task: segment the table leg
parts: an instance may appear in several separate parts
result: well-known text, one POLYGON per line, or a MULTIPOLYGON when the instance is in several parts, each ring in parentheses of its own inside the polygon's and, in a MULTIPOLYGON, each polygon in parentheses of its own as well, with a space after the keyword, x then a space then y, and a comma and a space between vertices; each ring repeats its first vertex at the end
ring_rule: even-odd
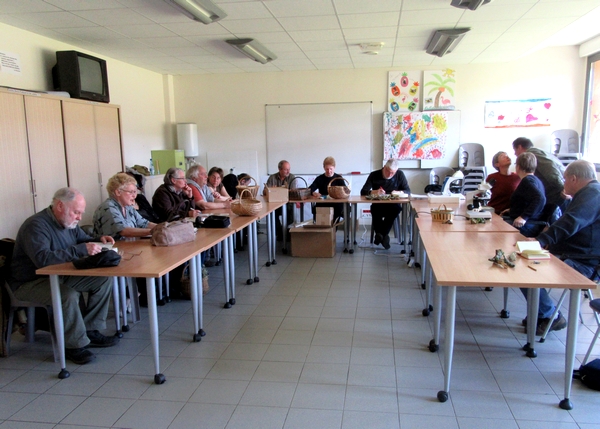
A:
POLYGON ((561 409, 568 410, 573 409, 573 405, 570 399, 572 383, 572 378, 575 356, 575 350, 577 341, 578 329, 578 317, 580 309, 581 290, 572 289, 570 290, 568 323, 567 332, 567 341, 565 357, 565 376, 564 399, 560 401, 559 405, 561 409))
POLYGON ((271 265, 271 261, 274 259, 273 256, 273 250, 271 240, 272 236, 271 225, 271 213, 269 213, 266 217, 267 239, 268 259, 265 265, 268 267, 271 265))
POLYGON ((126 281, 130 296, 131 307, 132 311, 132 321, 134 324, 141 321, 138 293, 137 284, 133 278, 127 276, 126 281))
POLYGON ((199 328, 198 333, 201 337, 206 335, 206 333, 203 329, 203 287, 202 289, 203 280, 202 273, 201 254, 196 255, 196 264, 198 268, 197 280, 198 296, 198 310, 199 328))
POLYGON ((450 384, 452 364, 455 327, 456 292, 456 286, 449 286, 448 291, 446 309, 445 341, 444 350, 445 354, 444 359, 444 390, 438 392, 437 397, 440 402, 445 402, 447 401, 450 388, 450 384))
POLYGON ((440 337, 441 315, 442 289, 437 283, 431 269, 431 265, 429 262, 428 267, 429 277, 428 286, 433 294, 433 301, 434 323, 434 338, 430 341, 429 346, 429 350, 432 352, 437 352, 439 348, 440 337))
POLYGON ((282 237, 283 245, 282 252, 287 255, 287 205, 288 203, 282 206, 282 237))
MULTIPOLYGON (((119 292, 121 300, 121 308, 123 323, 121 324, 121 328, 122 332, 128 332, 129 330, 127 311, 126 283, 126 277, 119 277, 119 292)), ((132 300, 130 297, 130 303, 132 300)))
POLYGON ((155 367, 155 371, 154 380, 155 384, 163 384, 167 378, 160 372, 159 339, 158 324, 157 307, 155 291, 155 278, 147 278, 146 282, 148 305, 149 326, 155 367))
POLYGON ((252 230, 252 234, 254 238, 253 254, 254 270, 255 275, 254 280, 255 283, 260 281, 259 277, 258 276, 258 254, 259 256, 258 249, 258 220, 257 220, 251 224, 252 230))
POLYGON ((229 265, 230 273, 230 280, 231 280, 230 284, 231 296, 230 302, 233 306, 235 303, 235 267, 234 252, 233 239, 233 235, 226 240, 226 243, 228 246, 230 266, 229 265))
POLYGON ((190 259, 189 264, 190 290, 191 299, 192 303, 193 317, 194 329, 193 338, 193 342, 198 342, 201 340, 201 336, 199 334, 199 316, 198 312, 199 308, 198 301, 199 303, 198 296, 202 294, 201 288, 199 285, 198 278, 201 277, 201 266, 200 269, 200 277, 198 274, 198 261, 196 255, 190 259))
POLYGON ((64 328, 62 306, 62 302, 58 275, 49 275, 50 283, 53 312, 54 326, 56 338, 56 346, 58 350, 58 356, 61 369, 58 376, 59 379, 64 379, 70 377, 70 372, 66 370, 66 366, 64 332, 64 328))
POLYGON ((119 338, 123 337, 121 330, 121 322, 120 324, 121 317, 119 313, 120 311, 120 303, 119 290, 120 292, 119 283, 119 277, 113 277, 113 288, 112 286, 113 303, 115 318, 116 331, 115 336, 119 338))
POLYGON ((534 349, 535 336, 538 318, 539 298, 539 288, 528 288, 527 309, 528 309, 527 324, 527 342, 522 349, 526 352, 526 356, 532 358, 537 357, 537 353, 534 349))
POLYGON ((271 236, 270 240, 272 248, 273 258, 271 262, 272 265, 276 265, 277 263, 275 256, 276 254, 276 224, 275 213, 274 211, 270 214, 271 218, 271 236))
POLYGON ((227 237, 223 242, 222 250, 223 260, 223 267, 224 281, 225 295, 226 299, 225 301, 224 308, 231 308, 230 299, 230 281, 231 283, 229 264, 230 264, 229 257, 228 247, 226 243, 228 239, 227 237))
POLYGON ((357 210, 357 203, 351 204, 352 223, 351 227, 352 235, 351 233, 352 246, 352 250, 354 250, 354 246, 357 244, 356 239, 356 227, 358 215, 357 210))
POLYGON ((250 285, 254 283, 255 272, 254 269, 254 254, 253 256, 254 248, 254 241, 255 237, 252 230, 252 224, 249 224, 247 228, 248 238, 248 259, 249 273, 249 277, 246 282, 247 285, 250 285))
POLYGON ((348 207, 345 203, 343 207, 344 226, 344 253, 353 253, 353 246, 349 246, 348 233, 348 229, 349 225, 347 224, 351 223, 350 219, 348 219, 348 207))

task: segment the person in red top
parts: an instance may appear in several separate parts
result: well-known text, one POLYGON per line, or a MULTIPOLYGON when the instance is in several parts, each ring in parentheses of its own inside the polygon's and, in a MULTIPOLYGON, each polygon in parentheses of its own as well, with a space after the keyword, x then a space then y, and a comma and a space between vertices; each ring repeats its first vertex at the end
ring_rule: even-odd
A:
POLYGON ((492 186, 491 191, 491 197, 488 205, 494 208, 496 214, 510 208, 510 198, 520 182, 519 176, 515 173, 509 173, 509 169, 511 164, 511 160, 507 153, 500 151, 493 156, 492 163, 493 167, 498 171, 491 174, 486 178, 486 182, 492 186))

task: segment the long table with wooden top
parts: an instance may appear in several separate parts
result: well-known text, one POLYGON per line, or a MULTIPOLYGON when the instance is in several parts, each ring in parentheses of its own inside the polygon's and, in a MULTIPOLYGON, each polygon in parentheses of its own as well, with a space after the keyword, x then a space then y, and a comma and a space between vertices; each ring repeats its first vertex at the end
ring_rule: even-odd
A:
POLYGON ((116 246, 124 254, 119 266, 81 270, 76 269, 71 262, 48 266, 35 271, 37 275, 49 275, 50 282, 60 368, 59 378, 66 378, 70 373, 66 370, 63 317, 62 312, 61 297, 58 276, 126 277, 145 277, 146 281, 151 342, 153 350, 155 369, 154 381, 158 384, 164 383, 165 379, 164 375, 160 373, 158 327, 158 320, 155 291, 155 278, 159 278, 185 262, 190 261, 190 272, 192 307, 194 315, 194 326, 193 341, 200 341, 203 332, 201 324, 202 294, 199 290, 198 274, 201 273, 199 257, 200 253, 231 236, 236 231, 231 228, 209 230, 205 229, 198 230, 194 241, 170 247, 157 247, 151 245, 150 240, 144 239, 132 241, 119 241, 116 246))
POLYGON ((495 255, 496 249, 501 249, 507 254, 515 250, 515 241, 526 239, 519 234, 500 232, 466 232, 458 234, 436 231, 421 230, 420 235, 428 257, 435 280, 434 285, 434 301, 435 323, 438 333, 441 316, 442 287, 446 287, 448 291, 445 304, 444 389, 438 392, 437 399, 444 403, 449 397, 454 340, 456 301, 456 286, 473 287, 519 287, 528 289, 528 310, 527 343, 523 348, 529 357, 537 356, 533 347, 536 327, 540 288, 570 288, 570 295, 566 351, 565 355, 564 396, 559 405, 563 409, 572 409, 572 403, 570 399, 572 378, 578 329, 577 319, 580 306, 580 289, 596 289, 596 284, 555 257, 534 265, 528 260, 518 257, 514 268, 501 269, 488 260, 495 255))

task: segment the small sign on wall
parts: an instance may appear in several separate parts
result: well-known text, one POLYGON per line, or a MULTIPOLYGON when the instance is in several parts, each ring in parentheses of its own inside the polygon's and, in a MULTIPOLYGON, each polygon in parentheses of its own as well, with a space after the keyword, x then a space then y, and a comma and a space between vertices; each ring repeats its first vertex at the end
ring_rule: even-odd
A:
POLYGON ((21 70, 20 55, 4 51, 0 51, 0 73, 5 73, 15 75, 20 75, 22 74, 21 70))

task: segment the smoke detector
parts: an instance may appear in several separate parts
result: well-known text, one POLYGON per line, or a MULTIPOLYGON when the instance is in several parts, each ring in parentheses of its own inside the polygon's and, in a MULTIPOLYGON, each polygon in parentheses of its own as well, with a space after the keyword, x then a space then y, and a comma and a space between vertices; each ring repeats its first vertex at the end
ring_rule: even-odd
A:
POLYGON ((378 55, 379 52, 382 48, 384 44, 383 42, 378 42, 376 43, 365 43, 358 45, 361 49, 362 53, 369 55, 378 55))

